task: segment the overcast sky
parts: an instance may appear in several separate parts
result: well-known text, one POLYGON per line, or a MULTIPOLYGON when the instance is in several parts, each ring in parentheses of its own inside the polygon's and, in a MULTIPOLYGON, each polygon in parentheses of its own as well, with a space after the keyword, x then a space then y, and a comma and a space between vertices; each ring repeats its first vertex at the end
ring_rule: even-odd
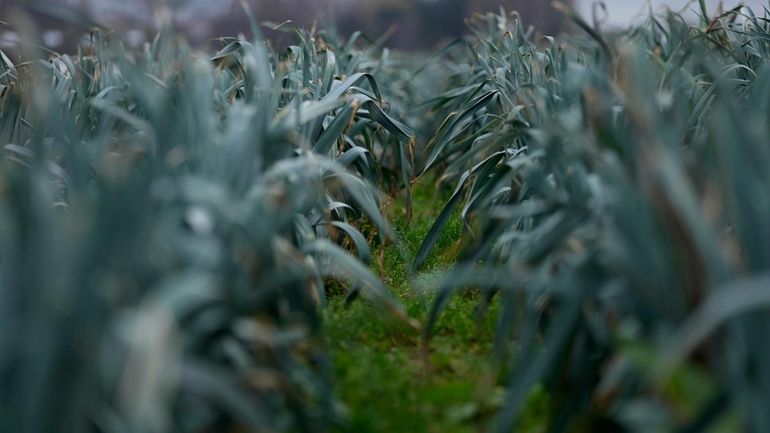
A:
MULTIPOLYGON (((632 22, 642 11, 646 11, 648 2, 644 0, 605 0, 609 15, 608 24, 618 26, 625 26, 632 22)), ((657 9, 667 6, 674 10, 678 10, 683 8, 690 9, 699 9, 697 1, 690 2, 690 7, 686 8, 688 0, 651 0, 653 7, 657 9)), ((764 7, 768 5, 768 0, 746 0, 742 2, 752 7, 756 14, 760 14, 764 7)), ((587 17, 591 18, 591 6, 594 2, 591 0, 578 0, 578 6, 582 14, 587 17)), ((709 11, 715 11, 720 0, 706 0, 709 11)), ((724 0, 725 9, 740 3, 736 0, 724 0)))

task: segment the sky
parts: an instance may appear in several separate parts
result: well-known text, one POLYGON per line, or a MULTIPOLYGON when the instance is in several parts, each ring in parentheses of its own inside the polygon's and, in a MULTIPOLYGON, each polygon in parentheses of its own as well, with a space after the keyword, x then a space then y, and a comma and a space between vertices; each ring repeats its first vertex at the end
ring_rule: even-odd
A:
MULTIPOLYGON (((639 16, 641 12, 646 11, 648 2, 643 0, 604 0, 609 14, 607 24, 614 26, 625 26, 633 22, 635 18, 639 16)), ((674 10, 678 10, 683 8, 696 10, 700 8, 697 1, 690 1, 691 5, 687 8, 688 0, 650 0, 654 9, 661 8, 667 6, 674 10)), ((593 1, 589 0, 578 0, 578 7, 582 15, 589 18, 593 15, 591 13, 593 1)), ((763 7, 768 5, 768 0, 745 0, 743 3, 751 6, 754 11, 759 14, 763 7)), ((710 12, 716 10, 720 0, 706 0, 707 7, 710 12)), ((725 0, 724 3, 726 8, 739 4, 739 0, 725 0)))

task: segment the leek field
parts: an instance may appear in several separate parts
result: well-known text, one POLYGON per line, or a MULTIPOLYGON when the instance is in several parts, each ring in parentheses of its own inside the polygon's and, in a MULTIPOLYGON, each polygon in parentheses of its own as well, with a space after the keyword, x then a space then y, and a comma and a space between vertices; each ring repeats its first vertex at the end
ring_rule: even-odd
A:
POLYGON ((261 37, 262 23, 247 9, 252 31, 219 39, 219 51, 192 48, 169 27, 140 49, 129 48, 118 33, 93 27, 86 45, 68 55, 42 49, 31 26, 3 18, 2 27, 24 27, 19 50, 0 53, 0 431, 27 433, 206 433, 210 432, 331 433, 510 432, 768 433, 770 422, 770 11, 737 6, 716 11, 696 3, 698 22, 674 13, 651 13, 627 31, 605 31, 558 2, 554 5, 573 23, 568 34, 550 37, 522 24, 515 12, 470 16, 467 36, 420 55, 387 50, 387 41, 281 24, 293 44, 279 50, 261 37))

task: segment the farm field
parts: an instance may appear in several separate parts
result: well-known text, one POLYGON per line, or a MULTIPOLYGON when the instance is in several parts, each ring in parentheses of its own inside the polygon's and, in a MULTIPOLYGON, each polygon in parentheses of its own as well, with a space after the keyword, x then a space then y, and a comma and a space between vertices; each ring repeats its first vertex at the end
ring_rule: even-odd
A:
POLYGON ((651 14, 626 31, 606 31, 557 1, 555 6, 572 24, 568 34, 549 36, 523 24, 515 12, 470 16, 467 36, 419 54, 389 50, 386 38, 373 40, 358 32, 343 39, 330 30, 270 24, 295 42, 283 50, 262 39, 263 26, 247 7, 250 33, 221 37, 217 52, 192 47, 168 26, 152 41, 134 49, 109 29, 92 28, 87 45, 68 55, 43 49, 32 26, 20 25, 20 45, 0 57, 0 431, 132 433, 189 432, 494 432, 579 432, 766 433, 770 427, 770 195, 770 11, 740 5, 713 10, 698 1, 695 23, 675 13, 651 14))

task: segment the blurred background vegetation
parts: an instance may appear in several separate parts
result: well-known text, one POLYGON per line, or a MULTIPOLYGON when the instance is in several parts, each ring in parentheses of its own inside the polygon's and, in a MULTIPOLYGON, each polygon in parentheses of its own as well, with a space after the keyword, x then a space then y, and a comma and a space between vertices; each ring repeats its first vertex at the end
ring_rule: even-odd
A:
MULTIPOLYGON (((546 34, 555 34, 562 28, 563 20, 552 8, 549 1, 511 0, 249 0, 251 7, 260 20, 280 23, 289 19, 302 26, 309 27, 315 24, 335 28, 345 35, 360 30, 373 39, 388 34, 387 46, 403 49, 419 49, 430 48, 442 40, 461 36, 466 28, 463 21, 477 12, 497 11, 501 8, 509 11, 516 10, 521 13, 524 21, 546 34)), ((195 43, 203 44, 212 38, 248 31, 248 23, 239 0, 133 0, 128 2, 119 0, 0 0, 0 16, 8 17, 11 9, 22 6, 35 10, 35 18, 42 33, 43 43, 50 49, 72 49, 81 38, 84 27, 76 25, 68 9, 72 8, 84 12, 91 20, 125 32, 129 41, 139 44, 153 36, 162 20, 169 18, 195 43)), ((0 31, 0 38, 9 49, 18 37, 12 33, 0 31)), ((271 34, 273 40, 279 35, 271 34)))

